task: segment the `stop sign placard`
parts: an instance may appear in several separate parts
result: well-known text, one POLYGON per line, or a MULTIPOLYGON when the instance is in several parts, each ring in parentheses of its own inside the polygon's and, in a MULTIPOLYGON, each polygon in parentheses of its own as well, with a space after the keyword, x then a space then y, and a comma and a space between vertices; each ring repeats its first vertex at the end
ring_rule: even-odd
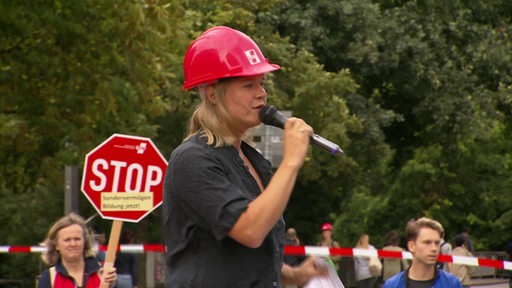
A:
POLYGON ((81 189, 85 195, 101 216, 105 219, 119 220, 133 222, 138 222, 162 203, 162 196, 163 180, 167 166, 167 162, 150 139, 142 137, 119 134, 114 134, 86 155, 83 173, 81 189))

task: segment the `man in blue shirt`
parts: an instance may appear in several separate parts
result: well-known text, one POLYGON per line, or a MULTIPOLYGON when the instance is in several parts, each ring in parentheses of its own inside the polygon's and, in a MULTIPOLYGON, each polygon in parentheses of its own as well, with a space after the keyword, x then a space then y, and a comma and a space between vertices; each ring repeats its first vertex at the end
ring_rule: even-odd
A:
POLYGON ((439 222, 425 217, 409 221, 406 226, 407 243, 408 249, 413 257, 412 264, 408 269, 397 274, 384 283, 383 288, 462 288, 462 285, 456 277, 442 270, 436 269, 436 263, 440 250, 440 245, 443 228, 439 222))

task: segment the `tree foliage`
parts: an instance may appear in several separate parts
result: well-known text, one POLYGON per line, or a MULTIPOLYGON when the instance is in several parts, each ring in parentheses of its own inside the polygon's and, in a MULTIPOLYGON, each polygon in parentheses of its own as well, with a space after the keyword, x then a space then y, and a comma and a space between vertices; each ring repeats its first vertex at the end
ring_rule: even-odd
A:
MULTIPOLYGON (((157 135, 156 117, 169 113, 180 103, 178 95, 161 95, 162 87, 170 88, 175 80, 176 65, 180 60, 167 49, 169 41, 174 35, 170 21, 173 11, 163 5, 128 2, 113 3, 109 1, 62 1, 45 2, 20 1, 9 3, 3 0, 1 23, 2 28, 0 53, 1 135, 6 140, 0 143, 0 156, 3 162, 0 183, 2 205, 0 212, 5 224, 0 231, 1 244, 18 245, 36 245, 43 240, 50 224, 63 214, 64 166, 69 165, 82 166, 85 154, 114 132, 153 137, 157 135)), ((9 261, 2 261, 0 274, 15 278, 27 278, 19 275, 37 275, 37 261, 31 265, 15 265, 9 261)))
POLYGON ((298 45, 312 52, 330 72, 348 68, 359 85, 357 96, 347 97, 347 106, 365 122, 363 140, 377 134, 375 145, 371 146, 358 137, 352 137, 352 146, 364 147, 369 150, 353 156, 361 169, 356 172, 362 181, 352 189, 348 190, 351 200, 341 204, 338 214, 338 237, 351 244, 363 230, 377 237, 374 242, 383 244, 381 236, 390 230, 401 229, 407 219, 425 215, 441 220, 451 237, 463 226, 469 226, 477 239, 479 249, 500 249, 510 234, 501 230, 499 239, 487 237, 490 228, 493 232, 508 225, 505 215, 510 215, 510 193, 504 193, 509 179, 508 156, 510 100, 510 47, 510 5, 504 1, 481 1, 475 0, 444 3, 433 1, 319 1, 312 3, 297 1, 284 8, 278 26, 280 31, 298 45), (371 157, 368 162, 363 161, 368 155, 380 155, 380 161, 371 157), (362 198, 370 208, 362 208, 362 198), (346 223, 351 220, 353 225, 346 229, 346 223), (390 221, 382 222, 391 215, 395 216, 390 221), (373 154, 382 151, 391 151, 387 153, 373 154))

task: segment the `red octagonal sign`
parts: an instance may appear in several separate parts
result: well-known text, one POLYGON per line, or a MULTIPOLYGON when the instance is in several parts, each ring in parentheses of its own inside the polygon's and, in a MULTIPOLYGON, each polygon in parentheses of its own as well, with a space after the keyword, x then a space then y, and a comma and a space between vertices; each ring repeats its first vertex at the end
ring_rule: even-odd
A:
POLYGON ((104 219, 119 220, 133 222, 138 222, 155 209, 162 204, 162 195, 163 181, 167 165, 167 162, 149 138, 118 134, 114 134, 86 155, 81 190, 104 219))

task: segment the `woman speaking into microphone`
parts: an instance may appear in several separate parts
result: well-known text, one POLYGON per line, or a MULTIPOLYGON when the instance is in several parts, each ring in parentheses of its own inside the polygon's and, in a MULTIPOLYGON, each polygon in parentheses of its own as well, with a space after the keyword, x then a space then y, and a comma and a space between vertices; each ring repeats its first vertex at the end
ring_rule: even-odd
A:
POLYGON ((270 162, 248 144, 248 130, 260 124, 259 112, 267 103, 267 94, 265 90, 265 75, 279 69, 278 65, 270 64, 254 41, 242 32, 221 25, 207 30, 190 44, 184 58, 184 90, 196 89, 201 99, 190 119, 188 134, 182 143, 171 154, 164 184, 163 221, 167 251, 167 264, 166 287, 278 287, 282 285, 304 285, 312 277, 325 274, 326 270, 316 267, 314 258, 307 259, 298 267, 291 267, 283 263, 284 239, 285 224, 282 216, 307 153, 313 129, 301 119, 290 117, 284 125, 283 160, 273 175, 270 162))

